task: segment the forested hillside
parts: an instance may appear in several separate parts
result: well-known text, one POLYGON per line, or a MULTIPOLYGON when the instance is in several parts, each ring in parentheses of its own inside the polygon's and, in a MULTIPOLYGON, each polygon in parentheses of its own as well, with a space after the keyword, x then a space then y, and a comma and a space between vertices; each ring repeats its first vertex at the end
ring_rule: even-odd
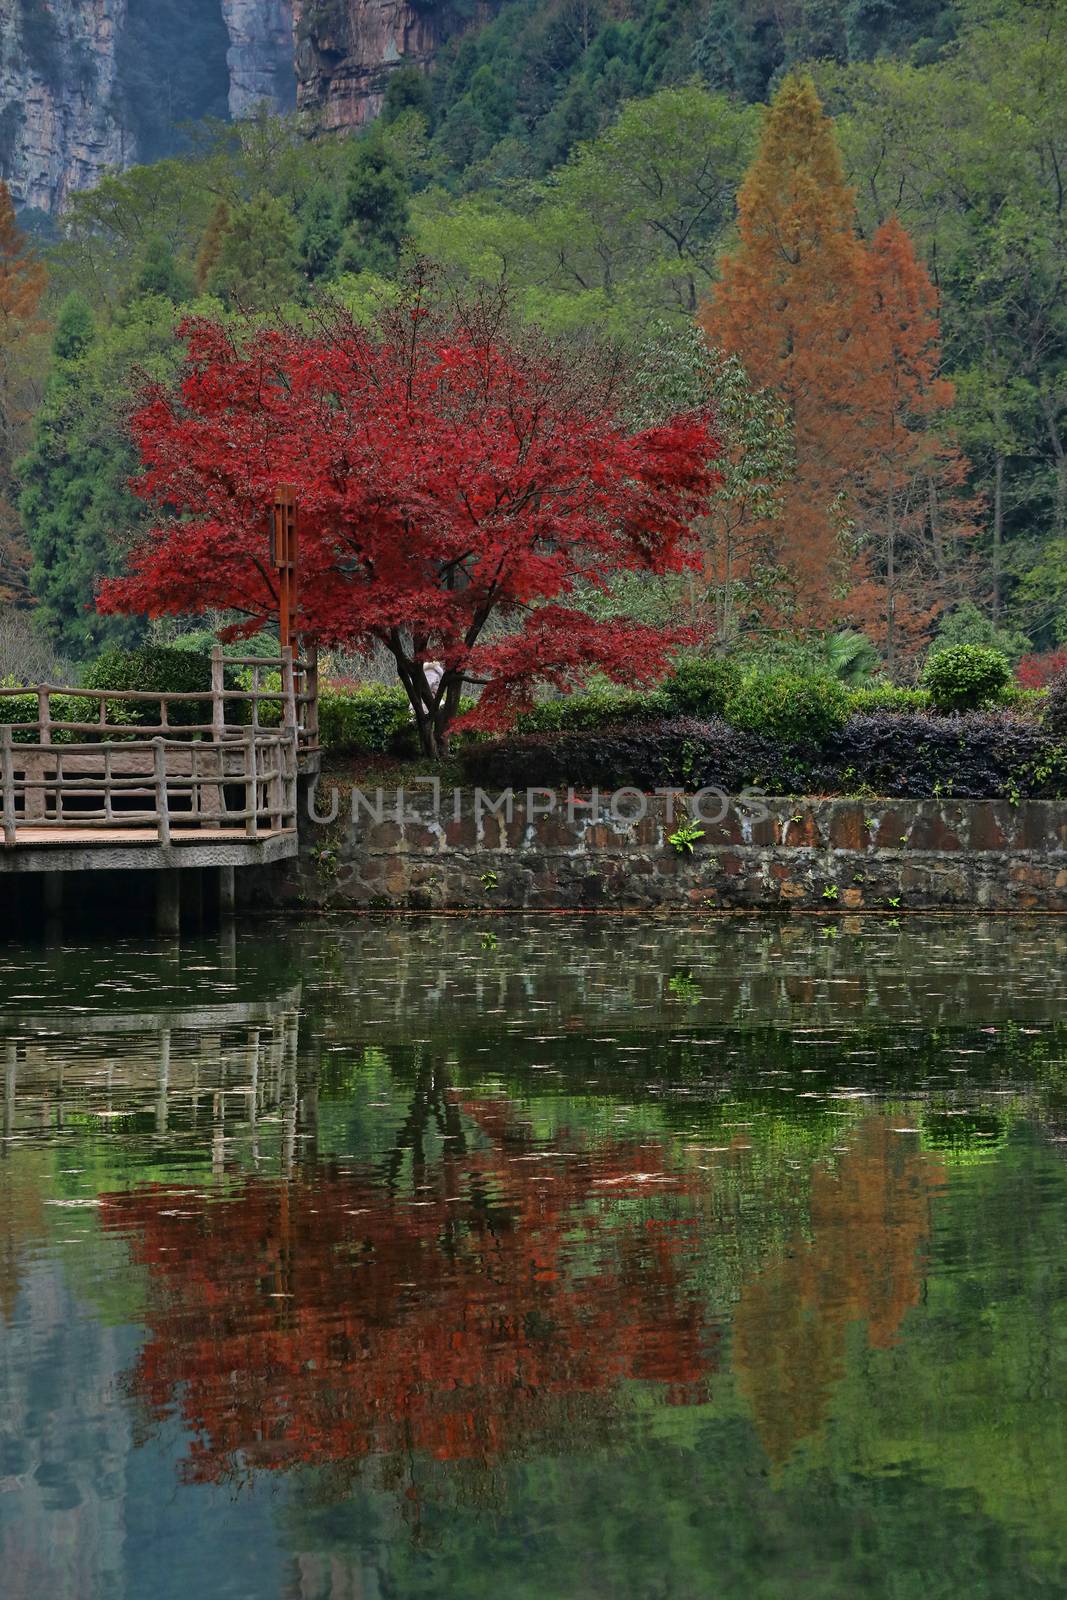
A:
MULTIPOLYGON (((365 131, 324 134, 312 113, 201 124, 183 155, 136 167, 71 198, 40 261, 19 244, 11 215, 0 229, 0 310, 7 332, 0 386, 0 581, 36 608, 36 624, 56 651, 77 661, 137 624, 97 616, 91 603, 98 574, 117 570, 146 513, 126 485, 136 466, 126 426, 131 401, 144 377, 176 374, 182 351, 174 327, 191 312, 301 320, 325 296, 364 310, 422 255, 437 264, 443 293, 508 281, 517 315, 564 339, 595 337, 622 347, 635 371, 634 410, 677 409, 713 391, 720 417, 727 484, 706 533, 702 589, 622 595, 634 609, 680 608, 727 647, 769 633, 862 628, 894 676, 906 679, 934 633, 998 637, 1013 655, 1067 645, 1067 216, 1067 7, 1059 0, 848 0, 773 6, 758 0, 642 0, 612 8, 585 0, 513 0, 452 38, 428 75, 406 66, 389 74, 381 116, 365 131)), ((326 29, 321 1, 304 9, 304 27, 326 29)))

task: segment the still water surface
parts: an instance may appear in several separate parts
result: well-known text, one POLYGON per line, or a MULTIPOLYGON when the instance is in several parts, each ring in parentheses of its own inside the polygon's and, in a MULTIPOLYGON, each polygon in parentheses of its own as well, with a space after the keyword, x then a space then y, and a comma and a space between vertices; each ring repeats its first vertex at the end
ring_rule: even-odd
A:
POLYGON ((564 919, 253 926, 233 939, 169 948, 134 941, 63 948, 0 947, 0 1593, 4 1600, 732 1600, 953 1599, 1067 1594, 1067 926, 1059 923, 656 923, 564 919))

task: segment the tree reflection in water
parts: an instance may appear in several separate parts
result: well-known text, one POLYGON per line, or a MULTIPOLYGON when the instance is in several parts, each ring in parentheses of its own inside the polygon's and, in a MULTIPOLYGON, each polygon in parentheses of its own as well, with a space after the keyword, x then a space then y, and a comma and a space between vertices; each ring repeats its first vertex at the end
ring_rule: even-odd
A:
MULTIPOLYGON (((718 1366, 721 1308, 709 1303, 707 1257, 731 1252, 709 1227, 707 1200, 719 1177, 695 1168, 670 1141, 537 1139, 507 1098, 460 1098, 430 1069, 420 1075, 396 1146, 380 1169, 311 1162, 285 1182, 240 1176, 220 1197, 149 1187, 104 1199, 104 1225, 127 1234, 133 1259, 148 1268, 147 1337, 130 1384, 153 1422, 177 1410, 193 1438, 183 1472, 191 1481, 213 1481, 306 1463, 355 1471, 359 1462, 426 1458, 488 1467, 532 1449, 608 1442, 616 1433, 628 1382, 642 1380, 666 1404, 699 1405, 718 1366)), ((812 1172, 809 1229, 736 1285, 732 1361, 767 1454, 776 1465, 822 1427, 844 1360, 847 1329, 860 1322, 872 1347, 885 1348, 920 1297, 930 1195, 943 1175, 910 1138, 874 1116, 861 1123, 847 1151, 812 1172)))
POLYGON ((244 1178, 221 1199, 153 1187, 105 1199, 105 1225, 129 1232, 134 1260, 150 1268, 146 1339, 131 1386, 158 1421, 176 1405, 194 1437, 185 1475, 206 1482, 252 1470, 424 1453, 440 1460, 492 1461, 562 1427, 610 1434, 614 1399, 625 1379, 655 1381, 671 1404, 700 1400, 715 1359, 716 1335, 705 1330, 700 1297, 681 1253, 684 1230, 656 1225, 656 1192, 682 1198, 683 1177, 666 1169, 664 1153, 617 1141, 586 1148, 530 1140, 505 1100, 462 1100, 421 1083, 403 1136, 413 1156, 414 1185, 397 1185, 398 1147, 383 1176, 327 1164, 300 1170, 287 1184, 244 1178), (425 1159, 427 1126, 438 1118, 446 1131, 439 1161, 425 1159))
POLYGON ((923 1281, 923 1253, 930 1234, 930 1193, 945 1181, 944 1168, 921 1152, 913 1135, 893 1129, 883 1118, 870 1117, 859 1125, 854 1142, 836 1167, 815 1166, 812 1177, 809 1236, 793 1238, 785 1257, 771 1262, 743 1285, 733 1320, 732 1360, 742 1391, 750 1403, 760 1438, 773 1464, 781 1465, 801 1441, 822 1431, 834 1384, 844 1375, 848 1327, 862 1323, 870 1347, 884 1350, 894 1342, 906 1312, 920 1301, 923 1281))

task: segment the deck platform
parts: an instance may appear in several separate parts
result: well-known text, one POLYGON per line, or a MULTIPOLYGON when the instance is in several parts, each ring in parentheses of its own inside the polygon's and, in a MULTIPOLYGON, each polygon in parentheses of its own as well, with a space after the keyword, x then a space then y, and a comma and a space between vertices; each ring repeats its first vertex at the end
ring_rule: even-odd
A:
POLYGON ((298 849, 298 836, 295 826, 276 830, 261 829, 253 839, 242 829, 215 829, 171 827, 169 845, 161 845, 156 828, 37 828, 25 825, 19 827, 14 845, 0 848, 0 874, 105 870, 163 870, 174 868, 240 867, 262 865, 296 856, 298 849))

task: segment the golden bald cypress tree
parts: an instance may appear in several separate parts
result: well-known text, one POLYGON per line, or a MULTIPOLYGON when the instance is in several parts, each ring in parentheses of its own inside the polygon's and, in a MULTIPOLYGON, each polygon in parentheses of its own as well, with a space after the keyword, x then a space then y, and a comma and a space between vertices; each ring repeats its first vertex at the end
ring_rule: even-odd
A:
POLYGON ((842 534, 850 519, 857 461, 863 454, 868 409, 863 388, 871 362, 871 307, 865 251, 856 231, 853 193, 845 181, 833 127, 808 76, 797 73, 786 78, 767 115, 759 148, 738 195, 739 247, 723 261, 721 279, 700 319, 712 345, 740 356, 754 385, 772 389, 784 402, 794 435, 796 470, 785 490, 781 517, 769 532, 791 584, 788 607, 799 626, 826 626, 848 615, 846 596, 862 565, 842 534))

